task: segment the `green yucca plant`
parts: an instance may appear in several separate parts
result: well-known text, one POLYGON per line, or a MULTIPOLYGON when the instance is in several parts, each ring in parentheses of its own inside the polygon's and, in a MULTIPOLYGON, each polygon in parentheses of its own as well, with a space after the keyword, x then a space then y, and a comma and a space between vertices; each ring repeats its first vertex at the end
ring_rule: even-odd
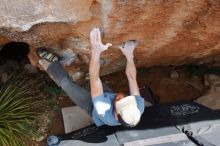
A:
POLYGON ((16 77, 13 74, 7 81, 7 82, 2 85, 0 89, 0 146, 21 146, 25 145, 24 139, 32 138, 35 134, 36 130, 35 131, 32 127, 32 123, 36 116, 36 113, 32 112, 33 110, 33 104, 36 104, 36 102, 32 96, 32 93, 30 87, 26 84, 28 79, 24 79, 22 76, 16 77))

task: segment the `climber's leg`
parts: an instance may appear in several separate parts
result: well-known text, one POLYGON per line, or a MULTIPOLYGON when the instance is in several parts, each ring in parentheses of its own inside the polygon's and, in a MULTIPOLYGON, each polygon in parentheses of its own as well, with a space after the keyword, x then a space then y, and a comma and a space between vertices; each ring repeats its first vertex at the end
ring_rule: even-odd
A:
POLYGON ((44 68, 48 74, 56 83, 59 86, 65 91, 72 101, 82 108, 82 109, 86 110, 89 115, 91 115, 92 111, 92 103, 90 93, 86 90, 81 87, 75 83, 73 81, 66 72, 61 65, 57 60, 50 62, 44 59, 43 59, 38 62, 44 67, 44 68))

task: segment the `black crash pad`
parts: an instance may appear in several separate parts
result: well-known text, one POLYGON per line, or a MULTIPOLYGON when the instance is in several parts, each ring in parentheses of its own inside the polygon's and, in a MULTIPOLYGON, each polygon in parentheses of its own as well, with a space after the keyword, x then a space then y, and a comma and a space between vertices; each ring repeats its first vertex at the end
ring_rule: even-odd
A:
MULTIPOLYGON (((120 145, 117 140, 115 136, 115 134, 109 134, 111 135, 107 135, 104 140, 100 140, 102 141, 95 139, 97 138, 97 134, 96 136, 92 136, 89 138, 88 137, 84 139, 73 140, 69 140, 61 141, 62 142, 58 145, 61 146, 120 146, 120 145), (93 138, 93 140, 89 139, 91 138, 93 138)), ((99 136, 98 138, 100 138, 99 136)))
POLYGON ((162 116, 168 120, 174 125, 181 131, 185 132, 190 131, 193 135, 204 134, 202 133, 213 132, 210 130, 215 130, 212 127, 220 126, 220 112, 215 111, 208 108, 197 103, 193 102, 180 102, 176 103, 173 103, 169 104, 159 105, 155 108, 162 116))
POLYGON ((81 129, 76 131, 62 136, 61 137, 62 140, 59 146, 73 146, 71 145, 78 146, 115 146, 119 146, 120 145, 117 140, 115 136, 115 127, 104 126, 100 127, 99 128, 94 125, 81 129))

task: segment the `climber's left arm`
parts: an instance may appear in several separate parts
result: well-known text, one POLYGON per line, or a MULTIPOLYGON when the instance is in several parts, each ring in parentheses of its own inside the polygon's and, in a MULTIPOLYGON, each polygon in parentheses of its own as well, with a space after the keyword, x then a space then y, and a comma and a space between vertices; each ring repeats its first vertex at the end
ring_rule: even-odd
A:
POLYGON ((129 41, 125 43, 124 46, 121 46, 120 49, 125 56, 127 60, 126 69, 126 73, 128 80, 130 92, 130 95, 140 95, 140 93, 136 78, 136 67, 134 61, 134 57, 133 53, 137 42, 133 41, 129 41))

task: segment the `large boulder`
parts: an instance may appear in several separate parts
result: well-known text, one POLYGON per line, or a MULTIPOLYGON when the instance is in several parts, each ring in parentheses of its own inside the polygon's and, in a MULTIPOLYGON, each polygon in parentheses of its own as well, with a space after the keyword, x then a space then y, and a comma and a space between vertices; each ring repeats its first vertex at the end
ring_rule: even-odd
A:
MULTIPOLYGON (((66 68, 71 75, 77 72, 85 73, 88 71, 87 66, 89 62, 90 54, 89 32, 94 27, 101 27, 104 42, 111 42, 115 47, 126 40, 138 40, 139 44, 135 52, 138 66, 145 66, 143 67, 174 65, 211 63, 219 60, 220 50, 220 0, 125 0, 15 0, 0 0, 0 47, 6 43, 12 41, 19 41, 28 43, 32 48, 43 46, 53 48, 55 52, 60 53, 64 50, 71 49, 76 59, 73 63, 66 68)), ((125 59, 117 48, 112 47, 102 55, 102 66, 101 75, 107 74, 124 68, 125 64, 125 59)))

